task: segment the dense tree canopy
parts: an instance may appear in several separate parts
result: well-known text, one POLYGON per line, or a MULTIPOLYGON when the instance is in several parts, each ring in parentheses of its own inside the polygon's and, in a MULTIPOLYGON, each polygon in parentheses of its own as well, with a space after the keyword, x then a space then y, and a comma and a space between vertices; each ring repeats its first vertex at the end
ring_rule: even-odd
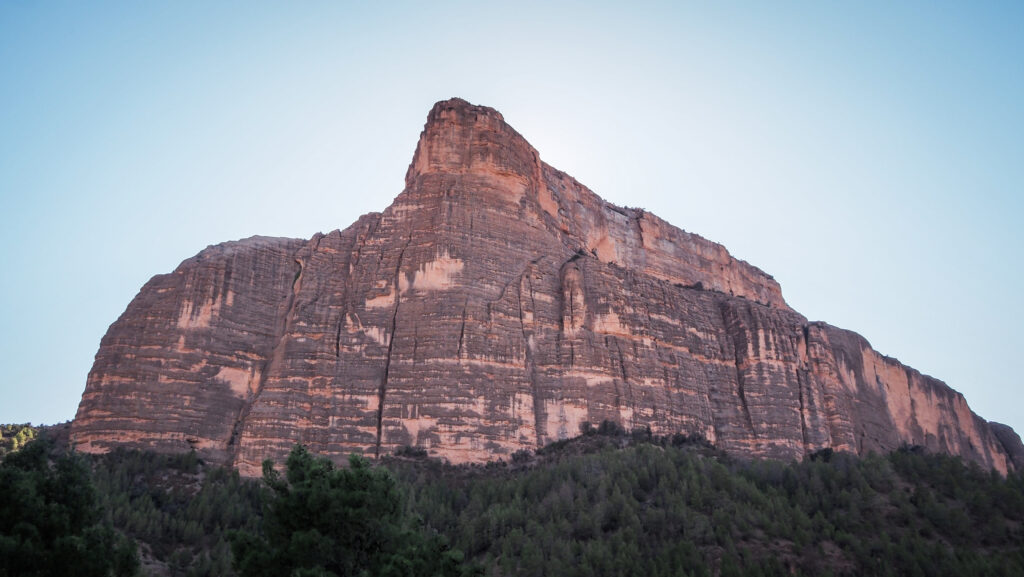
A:
POLYGON ((0 467, 0 577, 63 576, 71 574, 86 577, 126 576, 135 574, 139 564, 135 544, 121 537, 102 519, 89 469, 83 459, 73 454, 52 456, 53 445, 46 441, 35 441, 19 451, 5 455, 0 467))
POLYGON ((606 424, 580 438, 545 448, 536 456, 518 456, 513 464, 469 468, 444 466, 423 460, 397 459, 388 464, 410 489, 411 506, 492 576, 663 576, 920 575, 925 576, 1024 575, 1024 477, 1015 473, 1005 478, 949 456, 927 454, 911 446, 886 456, 872 455, 862 458, 826 450, 798 463, 738 459, 722 454, 701 439, 652 437, 646 430, 628 433, 606 424))
POLYGON ((50 448, 30 443, 0 465, 0 576, 65 574, 73 566, 75 575, 128 574, 110 562, 122 557, 131 569, 131 549, 121 546, 108 524, 139 543, 145 572, 176 577, 251 575, 457 575, 477 566, 490 576, 568 575, 711 576, 833 575, 1024 576, 1024 476, 1016 472, 1004 477, 949 456, 929 454, 915 447, 862 458, 826 450, 795 463, 729 458, 698 437, 656 438, 644 429, 627 433, 611 422, 539 451, 519 451, 506 463, 451 467, 411 448, 375 463, 356 457, 342 469, 298 447, 281 475, 268 468, 264 481, 242 479, 235 471, 204 463, 193 453, 175 455, 119 450, 103 456, 56 456, 50 448), (234 555, 227 536, 234 531, 234 555))
POLYGON ((268 460, 264 465, 264 481, 271 491, 264 513, 261 535, 241 531, 233 536, 232 547, 238 572, 247 577, 275 577, 289 575, 296 577, 401 576, 453 576, 463 574, 461 553, 448 549, 443 538, 415 525, 406 515, 398 485, 387 469, 372 466, 363 458, 353 455, 347 468, 336 468, 329 459, 313 457, 304 447, 297 446, 288 457, 286 474, 283 479, 268 460))

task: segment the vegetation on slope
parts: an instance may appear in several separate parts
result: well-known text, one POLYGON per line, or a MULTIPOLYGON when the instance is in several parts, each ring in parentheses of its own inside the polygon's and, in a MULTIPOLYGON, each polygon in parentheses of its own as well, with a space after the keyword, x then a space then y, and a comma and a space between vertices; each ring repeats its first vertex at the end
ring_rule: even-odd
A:
POLYGON ((51 441, 39 440, 5 456, 0 467, 0 576, 40 577, 72 574, 85 577, 129 576, 134 574, 139 564, 135 544, 119 535, 102 517, 96 493, 90 478, 90 470, 84 459, 74 454, 55 455, 51 441))
MULTIPOLYGON (((428 550, 445 555, 451 571, 481 570, 485 575, 676 575, 1024 575, 1024 476, 1016 472, 1005 478, 945 455, 930 455, 911 447, 887 455, 862 458, 824 451, 799 464, 729 458, 698 438, 652 438, 645 430, 627 434, 609 422, 577 438, 533 452, 519 452, 510 463, 457 467, 430 460, 409 448, 375 466, 358 457, 346 470, 300 450, 284 477, 270 475, 268 482, 240 479, 236 472, 203 464, 194 454, 171 456, 126 450, 92 458, 92 483, 110 524, 140 544, 145 574, 192 576, 234 574, 229 534, 236 534, 237 567, 263 555, 288 555, 273 549, 299 535, 299 544, 327 552, 360 535, 386 535, 400 545, 390 553, 428 550), (337 510, 310 504, 336 497, 350 504, 337 510), (356 507, 354 486, 377 500, 356 507), (370 532, 360 522, 376 517, 379 522, 370 532), (459 569, 455 549, 468 559, 459 569)), ((305 574, 325 574, 326 562, 305 574)), ((379 571, 385 562, 361 567, 379 571)), ((21 486, 9 492, 20 500, 21 486)), ((252 567, 271 565, 265 558, 252 567)))
POLYGON ((12 452, 16 452, 23 447, 36 438, 38 434, 38 428, 34 427, 30 424, 5 424, 0 426, 0 457, 12 452))
POLYGON ((257 531, 261 521, 261 509, 266 497, 259 481, 240 478, 237 471, 205 464, 193 453, 168 455, 132 450, 117 450, 106 455, 94 456, 94 477, 104 509, 113 525, 140 543, 145 574, 191 577, 208 577, 232 575, 232 559, 228 536, 229 532, 237 530, 257 531))
POLYGON ((490 575, 830 575, 1024 575, 1024 480, 1019 474, 1004 478, 944 455, 925 455, 915 448, 863 459, 825 451, 801 463, 732 459, 685 438, 667 439, 592 435, 541 452, 536 463, 484 468, 478 471, 405 462, 389 464, 411 490, 410 506, 472 558, 480 560, 490 575))
POLYGON ((287 461, 287 474, 283 477, 275 471, 269 461, 264 464, 264 483, 271 489, 259 532, 234 532, 232 541, 236 569, 246 577, 276 577, 282 575, 328 577, 355 576, 400 577, 419 575, 439 577, 469 575, 473 571, 462 568, 463 554, 449 549, 444 538, 423 528, 405 513, 399 487, 387 469, 373 466, 366 459, 352 455, 347 468, 337 468, 326 458, 315 458, 302 447, 295 447, 287 461))

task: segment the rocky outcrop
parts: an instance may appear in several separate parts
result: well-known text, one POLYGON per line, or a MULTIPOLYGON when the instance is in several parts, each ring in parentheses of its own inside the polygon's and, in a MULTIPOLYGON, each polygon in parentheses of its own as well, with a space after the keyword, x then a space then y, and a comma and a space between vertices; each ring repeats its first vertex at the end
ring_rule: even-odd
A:
POLYGON ((227 447, 236 439, 251 400, 266 380, 265 370, 283 332, 281 321, 287 313, 297 267, 296 254, 305 241, 254 237, 248 240, 215 246, 182 263, 174 273, 154 277, 144 287, 102 339, 71 433, 80 450, 91 450, 125 444, 175 452, 193 446, 214 460, 228 460, 227 447))
POLYGON ((1024 444, 1018 434, 1010 427, 1000 423, 990 422, 989 425, 993 433, 1003 446, 1012 465, 1015 470, 1020 471, 1024 465, 1024 444))
POLYGON ((347 229, 303 240, 256 238, 211 247, 146 285, 103 340, 73 426, 73 439, 82 451, 104 451, 122 444, 168 450, 195 448, 208 458, 236 465, 246 474, 257 474, 263 458, 281 459, 295 442, 338 458, 350 452, 378 455, 412 444, 455 462, 491 460, 577 434, 581 425, 611 419, 628 428, 649 426, 654 434, 700 433, 729 452, 789 459, 826 447, 862 453, 913 444, 958 455, 1003 472, 1021 466, 1012 431, 995 428, 972 413, 959 393, 874 351, 861 336, 806 319, 786 306, 778 284, 766 273, 729 255, 726 248, 681 230, 644 211, 610 205, 569 176, 543 163, 536 151, 493 110, 456 99, 436 104, 430 114, 406 177, 406 188, 385 211, 364 216, 347 229))

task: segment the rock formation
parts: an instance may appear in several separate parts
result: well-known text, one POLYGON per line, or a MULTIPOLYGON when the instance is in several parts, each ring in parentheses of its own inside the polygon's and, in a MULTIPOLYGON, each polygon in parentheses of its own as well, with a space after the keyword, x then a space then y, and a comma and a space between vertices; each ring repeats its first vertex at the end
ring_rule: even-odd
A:
POLYGON ((826 447, 860 453, 889 450, 906 443, 955 454, 1003 472, 1023 466, 1020 439, 1007 427, 995 427, 971 412, 962 396, 942 383, 875 352, 860 335, 808 320, 785 305, 779 285, 763 271, 730 256, 724 247, 681 230, 647 212, 610 205, 569 176, 541 162, 537 152, 493 110, 454 99, 436 104, 430 114, 406 177, 406 188, 384 212, 364 215, 347 229, 303 240, 257 237, 213 246, 146 284, 103 339, 71 432, 80 451, 105 451, 121 444, 170 451, 195 448, 206 458, 238 466, 244 474, 257 474, 264 458, 282 459, 295 442, 340 458, 350 452, 378 455, 412 444, 453 462, 487 461, 577 434, 581 425, 611 419, 628 429, 649 426, 654 434, 699 433, 731 453, 792 459, 826 447))

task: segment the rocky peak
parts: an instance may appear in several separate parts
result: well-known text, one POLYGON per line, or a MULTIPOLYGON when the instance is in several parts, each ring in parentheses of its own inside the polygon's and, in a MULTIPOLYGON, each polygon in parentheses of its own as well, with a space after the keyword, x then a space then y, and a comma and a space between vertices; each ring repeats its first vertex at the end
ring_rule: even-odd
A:
POLYGON ((234 465, 255 476, 266 457, 280 461, 296 442, 341 459, 350 452, 379 455, 412 445, 454 462, 491 461, 577 434, 583 424, 613 420, 625 428, 649 427, 655 435, 699 434, 732 453, 792 459, 826 448, 862 453, 894 449, 905 443, 958 455, 1004 472, 1024 465, 1024 447, 1012 429, 991 425, 972 413, 961 396, 942 383, 876 353, 860 335, 808 320, 785 305, 778 282, 761 270, 731 256, 724 247, 676 227, 648 212, 609 204, 573 178, 541 162, 536 151, 492 109, 453 99, 432 107, 406 178, 406 188, 385 211, 363 216, 347 228, 305 240, 260 238, 214 246, 146 284, 103 339, 72 428, 72 439, 82 451, 100 452, 124 445, 169 451, 196 449, 205 458, 234 465))
POLYGON ((648 273, 677 284, 705 288, 788 309, 776 280, 759 269, 732 257, 724 247, 678 228, 641 209, 621 207, 605 201, 574 178, 542 162, 537 151, 492 108, 470 104, 459 97, 436 103, 430 111, 406 177, 406 189, 389 211, 400 214, 427 209, 434 211, 468 210, 483 214, 494 212, 525 220, 537 234, 555 237, 570 252, 584 251, 607 263, 648 273))
POLYGON ((414 191, 430 186, 431 181, 451 182, 454 177, 460 179, 463 185, 472 187, 482 194, 496 194, 512 202, 517 202, 529 193, 535 193, 540 183, 541 168, 538 154, 528 142, 505 122, 501 114, 492 108, 473 105, 458 97, 436 103, 430 112, 406 176, 406 191, 414 191))

